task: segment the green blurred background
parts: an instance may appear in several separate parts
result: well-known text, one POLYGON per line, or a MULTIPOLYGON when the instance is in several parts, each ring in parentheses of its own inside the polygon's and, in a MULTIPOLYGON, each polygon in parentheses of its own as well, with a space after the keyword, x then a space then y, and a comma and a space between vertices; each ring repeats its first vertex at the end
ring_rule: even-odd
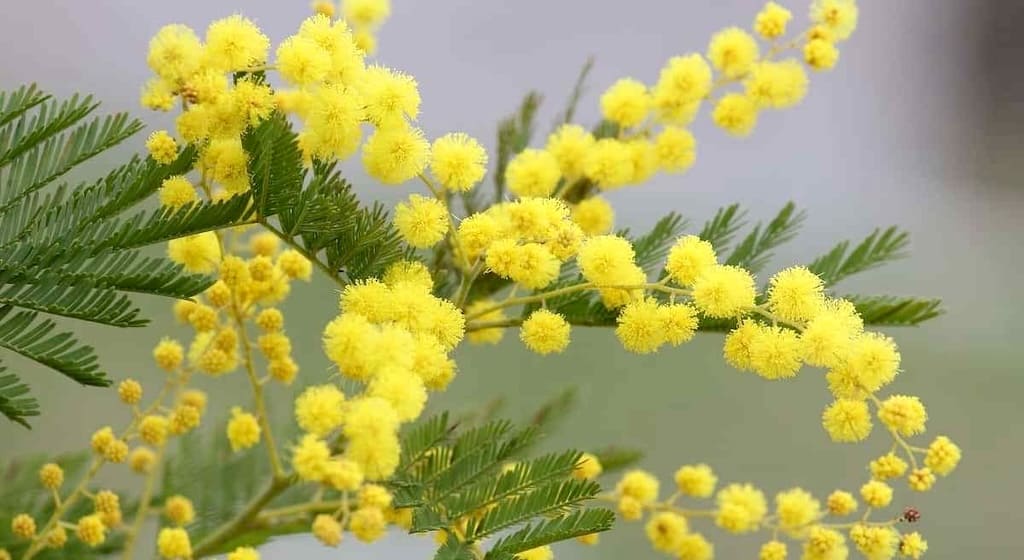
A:
MULTIPOLYGON (((833 73, 812 76, 811 94, 797 109, 764 114, 752 138, 738 142, 711 128, 704 113, 693 127, 699 142, 698 164, 685 177, 660 176, 648 186, 612 193, 619 225, 642 230, 671 208, 690 218, 693 231, 721 205, 738 201, 765 219, 791 198, 810 213, 802 236, 779 252, 771 271, 791 262, 808 262, 841 239, 863 237, 875 227, 898 223, 912 231, 912 258, 848 282, 841 291, 942 297, 949 313, 919 328, 892 330, 903 351, 903 370, 892 390, 920 395, 930 408, 930 434, 949 434, 966 453, 960 469, 925 496, 900 491, 894 506, 914 505, 924 513, 918 528, 931 542, 930 558, 1017 558, 1022 556, 1019 464, 1021 460, 1021 315, 1022 167, 1024 80, 1020 73, 1022 3, 1004 1, 908 0, 890 3, 863 1, 861 23, 833 73)), ((817 419, 830 398, 820 372, 808 371, 793 381, 771 383, 728 369, 720 359, 721 336, 706 335, 683 347, 640 358, 621 351, 610 332, 580 328, 566 354, 545 358, 529 354, 511 332, 499 347, 459 349, 460 374, 447 392, 431 400, 430 407, 467 410, 498 397, 506 399, 504 413, 518 419, 567 386, 579 387, 578 406, 546 446, 593 448, 615 443, 647 450, 642 465, 667 481, 680 464, 703 461, 715 466, 723 481, 754 481, 770 493, 799 484, 822 496, 837 486, 856 489, 866 477, 866 461, 889 447, 882 433, 856 447, 830 444, 817 419)), ((703 49, 711 32, 729 25, 748 25, 761 4, 758 0, 593 2, 588 0, 522 0, 513 3, 474 0, 394 1, 394 15, 381 32, 379 60, 417 76, 423 96, 421 125, 430 137, 454 130, 466 131, 493 147, 494 125, 532 87, 548 95, 540 123, 552 121, 585 58, 596 55, 591 92, 582 102, 581 120, 597 119, 597 95, 615 79, 626 75, 651 82, 668 56, 703 49)), ((305 0, 262 2, 184 0, 175 2, 11 0, 0 23, 7 47, 0 63, 0 84, 6 89, 30 80, 55 93, 94 92, 107 110, 130 109, 156 127, 167 127, 171 119, 137 109, 137 94, 148 73, 144 61, 147 40, 163 23, 182 22, 201 30, 211 20, 240 10, 257 21, 276 42, 292 32, 309 10, 305 0)), ((95 426, 124 420, 113 391, 76 388, 54 373, 11 359, 8 364, 29 378, 45 412, 31 431, 0 423, 1 460, 23 453, 72 450, 82 446, 95 426)), ((154 325, 133 332, 76 326, 97 348, 113 377, 138 377, 151 387, 160 381, 149 360, 150 347, 164 334, 188 335, 170 319, 168 303, 146 299, 143 304, 154 325)), ((294 292, 286 307, 288 326, 303 370, 296 388, 325 379, 330 370, 319 348, 319 332, 334 313, 335 287, 320 279, 294 292)), ((351 541, 331 552, 300 536, 267 545, 263 558, 427 558, 431 541, 396 535, 369 550, 351 541)), ((559 558, 656 557, 637 526, 623 526, 590 550, 569 543, 556 548, 559 558)), ((207 429, 221 431, 227 408, 249 401, 245 380, 235 375, 199 383, 211 393, 215 413, 204 422, 207 429)), ((365 196, 393 202, 418 187, 383 188, 370 183, 354 160, 342 166, 365 196)), ((711 530, 720 558, 753 557, 760 538, 725 537, 711 530)), ((284 410, 292 390, 275 390, 273 408, 284 410)), ((802 22, 805 0, 784 1, 802 22)), ((107 479, 115 485, 131 484, 126 470, 107 479)), ((121 155, 142 148, 142 134, 121 155)), ((119 162, 111 159, 92 166, 96 172, 119 162)))

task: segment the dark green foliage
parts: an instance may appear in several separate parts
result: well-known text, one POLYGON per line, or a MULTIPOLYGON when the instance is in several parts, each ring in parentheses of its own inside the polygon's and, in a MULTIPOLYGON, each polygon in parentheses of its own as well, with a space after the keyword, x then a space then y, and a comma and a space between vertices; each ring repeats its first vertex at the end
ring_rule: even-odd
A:
POLYGON ((644 453, 637 449, 610 446, 599 450, 594 453, 601 464, 605 474, 622 470, 640 461, 643 457, 644 453))
POLYGON ((914 326, 943 314, 945 310, 941 309, 941 300, 909 297, 879 296, 864 296, 854 295, 845 297, 853 302, 864 320, 865 324, 876 325, 907 326, 914 326))
POLYGON ((878 267, 886 263, 906 256, 905 250, 909 244, 909 234, 894 225, 884 230, 877 229, 850 251, 850 241, 842 241, 826 254, 814 260, 808 268, 820 276, 827 285, 832 285, 851 275, 878 267))
POLYGON ((557 117, 555 123, 555 128, 563 124, 568 124, 573 122, 578 105, 586 89, 586 81, 594 65, 594 57, 589 57, 582 67, 572 90, 567 100, 565 109, 557 117))
POLYGON ((744 225, 744 218, 745 212, 740 210, 739 204, 733 204, 726 207, 720 208, 712 219, 706 222, 698 237, 708 242, 718 250, 724 250, 729 244, 737 233, 744 225))
MULTIPOLYGON (((804 211, 796 211, 795 205, 791 202, 785 205, 780 211, 767 225, 757 224, 732 252, 726 260, 724 264, 740 266, 747 269, 753 273, 759 272, 769 261, 772 255, 772 250, 780 245, 793 239, 806 216, 804 211)), ((725 250, 716 248, 720 254, 725 250)))
POLYGON ((510 535, 499 539, 484 557, 490 560, 510 560, 517 554, 537 547, 594 533, 595 526, 601 531, 610 529, 614 521, 614 513, 605 509, 592 509, 588 510, 577 510, 569 514, 539 521, 530 524, 510 535))
POLYGON ((504 198, 505 182, 505 170, 508 164, 514 156, 525 149, 529 144, 534 132, 536 112, 540 105, 542 98, 538 93, 530 91, 524 98, 516 112, 499 123, 497 138, 498 142, 494 175, 496 191, 495 200, 500 201, 504 198))

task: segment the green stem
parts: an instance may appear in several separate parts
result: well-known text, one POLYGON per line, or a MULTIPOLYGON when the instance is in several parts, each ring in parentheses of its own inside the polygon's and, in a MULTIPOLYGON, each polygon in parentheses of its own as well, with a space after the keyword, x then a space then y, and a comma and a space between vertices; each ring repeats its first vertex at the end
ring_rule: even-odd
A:
POLYGON ((59 523, 63 516, 77 501, 86 491, 88 485, 92 480, 105 462, 101 457, 95 457, 89 469, 69 496, 58 505, 49 519, 23 556, 21 560, 29 560, 41 551, 45 542, 45 536, 59 523))
POLYGON ((153 494, 155 490, 157 475, 166 450, 166 443, 159 446, 154 464, 155 466, 147 476, 143 491, 139 499, 139 504, 136 512, 134 521, 130 529, 126 532, 122 557, 125 560, 131 560, 134 556, 134 549, 140 531, 150 508, 153 494))
POLYGON ((215 554, 218 548, 235 537, 245 532, 247 525, 255 519, 267 504, 291 486, 292 482, 289 478, 279 477, 274 477, 263 491, 252 499, 236 517, 223 525, 214 532, 197 544, 193 551, 193 558, 200 558, 215 554))

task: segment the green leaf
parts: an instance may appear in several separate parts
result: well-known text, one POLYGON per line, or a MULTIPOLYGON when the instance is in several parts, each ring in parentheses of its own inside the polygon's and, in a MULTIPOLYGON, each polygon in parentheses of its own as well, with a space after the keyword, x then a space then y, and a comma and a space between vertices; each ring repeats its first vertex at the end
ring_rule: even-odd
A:
POLYGON ((454 538, 448 538, 444 545, 439 548, 434 557, 434 560, 474 560, 474 556, 471 548, 465 543, 461 542, 454 538))
POLYGON ((466 537, 468 541, 477 541, 538 517, 561 513, 578 505, 585 500, 595 497, 601 489, 594 481, 570 479, 550 482, 500 503, 477 519, 471 521, 467 524, 466 537))
POLYGON ((842 241, 826 254, 814 260, 808 267, 811 271, 819 275, 827 285, 833 285, 851 275, 866 271, 906 256, 905 250, 909 244, 909 233, 901 230, 896 225, 883 230, 877 229, 868 236, 850 252, 850 241, 842 241))
POLYGON ((795 237, 798 230, 806 216, 805 212, 796 210, 795 205, 791 202, 785 205, 775 217, 765 226, 758 224, 731 253, 725 264, 744 267, 753 273, 760 271, 769 261, 772 255, 772 250, 795 237))
POLYGON ((536 113, 542 100, 541 96, 537 92, 531 91, 526 95, 514 114, 499 122, 497 141, 498 139, 496 165, 494 173, 494 178, 496 189, 495 200, 501 201, 504 197, 505 181, 505 171, 508 164, 514 156, 522 151, 528 146, 533 135, 536 113))
POLYGON ((587 79, 594 65, 594 57, 589 57, 582 67, 562 113, 560 113, 556 120, 556 128, 562 124, 567 124, 573 122, 578 105, 585 91, 585 87, 587 79))
POLYGON ((22 383, 16 375, 11 374, 3 375, 6 370, 4 366, 0 365, 0 413, 10 420, 29 428, 26 418, 39 415, 38 403, 32 398, 24 396, 30 392, 28 386, 22 383))
MULTIPOLYGON (((649 274, 654 274, 663 269, 665 260, 672 246, 688 225, 686 220, 674 211, 658 220, 649 232, 632 240, 636 256, 636 263, 649 274)), ((622 235, 628 237, 628 231, 623 231, 622 235)))
POLYGON ((612 511, 605 509, 590 509, 588 510, 578 510, 565 515, 530 524, 510 535, 499 539, 484 557, 488 560, 510 560, 517 554, 534 548, 577 537, 609 530, 612 526, 615 516, 612 511))
POLYGON ((941 306, 941 300, 909 297, 879 296, 864 296, 854 295, 844 297, 852 301, 863 318, 866 325, 888 326, 914 326, 941 315, 945 312, 941 306))
POLYGON ((733 204, 726 207, 720 208, 712 219, 706 222, 698 237, 708 242, 720 253, 724 253, 732 239, 744 225, 745 212, 741 210, 739 204, 733 204))
POLYGON ((92 348, 78 343, 70 332, 53 333, 57 325, 49 319, 37 321, 38 313, 29 311, 14 312, 12 305, 0 305, 0 346, 53 369, 84 385, 104 387, 110 385, 111 381, 99 367, 97 358, 92 348))
POLYGON ((598 450, 594 453, 601 465, 603 473, 609 473, 622 470, 640 461, 644 456, 644 452, 638 449, 612 446, 598 450))

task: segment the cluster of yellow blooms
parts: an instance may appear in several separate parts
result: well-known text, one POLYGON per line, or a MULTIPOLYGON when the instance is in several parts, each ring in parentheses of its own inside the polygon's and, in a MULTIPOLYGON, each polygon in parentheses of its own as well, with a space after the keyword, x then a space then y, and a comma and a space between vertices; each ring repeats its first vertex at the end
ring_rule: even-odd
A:
MULTIPOLYGON (((573 205, 564 195, 581 180, 604 190, 644 182, 657 171, 684 172, 695 159, 695 138, 686 129, 705 100, 711 100, 713 122, 738 137, 750 133, 760 110, 793 106, 805 95, 808 81, 800 60, 775 58, 793 48, 803 48, 803 63, 815 70, 831 69, 839 56, 835 44, 849 37, 858 21, 855 0, 813 0, 810 30, 785 40, 791 12, 771 1, 756 16, 752 31, 768 44, 764 54, 753 34, 732 27, 713 35, 706 56, 689 54, 669 59, 653 88, 630 78, 614 83, 599 99, 603 117, 617 127, 618 136, 600 138, 574 123, 560 126, 541 149, 525 149, 508 163, 504 181, 515 198, 458 219, 447 205, 449 194, 473 190, 486 174, 488 155, 478 141, 458 132, 428 142, 414 124, 421 98, 411 76, 364 61, 374 50, 373 31, 391 12, 387 0, 347 0, 338 20, 333 2, 314 2, 315 14, 279 45, 270 61, 270 41, 253 22, 236 15, 211 23, 203 42, 185 25, 165 26, 151 41, 148 63, 156 75, 143 92, 143 105, 165 111, 182 102, 175 130, 182 141, 199 146, 198 184, 181 175, 166 180, 160 191, 161 204, 172 207, 233 196, 249 189, 248 160, 240 136, 277 110, 301 121, 300 145, 308 161, 348 158, 361 148, 364 169, 384 185, 421 179, 430 195, 413 194, 395 208, 394 225, 409 246, 426 249, 445 242, 463 282, 451 300, 435 296, 433 271, 417 261, 399 261, 381 278, 346 285, 340 296, 340 313, 323 331, 323 349, 341 376, 306 388, 294 402, 294 416, 303 433, 284 461, 272 436, 263 391, 269 381, 290 384, 298 373, 279 305, 295 279, 310 280, 314 257, 297 248, 282 249, 275 233, 235 231, 204 233, 169 242, 168 255, 190 272, 216 274, 217 280, 199 299, 175 304, 174 315, 196 331, 188 349, 168 338, 154 348, 154 360, 168 375, 165 388, 149 407, 141 410, 142 386, 128 379, 118 393, 134 414, 123 432, 104 427, 93 435, 94 466, 71 495, 59 495, 64 473, 54 464, 40 471, 41 484, 55 494, 56 511, 39 531, 30 515, 16 516, 11 530, 33 543, 26 558, 66 542, 62 515, 80 498, 92 495, 96 510, 73 525, 78 539, 95 547, 122 524, 119 501, 111 491, 89 494, 88 485, 102 464, 127 462, 148 480, 133 527, 127 530, 129 551, 149 505, 155 471, 168 439, 200 425, 206 396, 185 386, 195 372, 217 377, 243 367, 252 385, 253 411, 233 407, 225 435, 236 453, 263 444, 279 491, 298 480, 318 486, 311 503, 262 512, 262 519, 312 519, 311 531, 324 545, 338 546, 346 529, 366 543, 382 537, 389 523, 408 528, 411 510, 392 508, 392 496, 383 485, 400 463, 399 427, 420 417, 430 391, 444 390, 457 372, 450 354, 461 342, 497 343, 507 327, 518 326, 524 346, 539 354, 561 353, 570 343, 571 325, 545 304, 570 293, 593 292, 617 315, 616 336, 628 351, 643 354, 693 338, 701 318, 737 321, 723 344, 727 363, 770 380, 793 378, 804 365, 822 368, 835 401, 822 414, 822 425, 834 442, 861 442, 872 430, 872 410, 894 439, 891 451, 870 463, 871 479, 859 489, 865 515, 852 523, 833 521, 858 509, 855 495, 837 489, 823 503, 800 487, 777 493, 772 513, 763 492, 748 482, 717 487, 717 477, 707 465, 685 465, 675 473, 676 491, 660 502, 658 478, 641 470, 627 472, 608 495, 626 521, 647 518, 646 532, 654 549, 688 560, 710 560, 714 546, 691 526, 697 518, 708 518, 728 533, 773 532, 759 553, 762 560, 785 560, 784 536, 801 543, 805 560, 841 560, 849 554, 844 535, 868 558, 921 557, 928 545, 918 533, 897 530, 908 514, 872 522, 870 514, 891 505, 894 491, 886 481, 904 476, 911 489, 924 492, 958 465, 961 450, 943 435, 921 449, 905 439, 924 432, 927 413, 917 397, 876 395, 898 375, 900 356, 891 338, 866 330, 852 302, 827 296, 822 280, 803 266, 774 274, 761 295, 749 270, 719 263, 714 246, 695 236, 681 237, 670 250, 661 280, 650 282, 629 240, 612 234, 613 211, 607 200, 587 193, 573 205), (486 272, 511 282, 507 298, 471 299, 471 284, 486 272), (569 267, 577 269, 583 280, 546 291, 569 267), (678 500, 715 498, 708 509, 682 508, 678 500), (540 305, 522 321, 504 314, 509 308, 540 305), (273 69, 288 86, 274 90, 262 76, 273 69), (253 342, 246 331, 251 322, 262 333, 253 342), (256 350, 264 357, 266 376, 259 375, 256 350), (361 392, 345 395, 340 378, 361 392), (743 88, 712 99, 732 84, 743 88)), ((186 497, 167 498, 157 548, 163 559, 191 558, 195 552, 186 529, 196 514, 186 497)), ((178 157, 178 140, 159 130, 146 143, 153 160, 168 164, 178 157)), ((597 457, 585 453, 574 474, 580 479, 594 479, 603 471, 597 457)), ((520 560, 551 560, 550 547, 519 553, 520 560)), ((257 551, 240 547, 229 560, 259 560, 257 551)), ((595 544, 596 534, 579 540, 595 544)))

